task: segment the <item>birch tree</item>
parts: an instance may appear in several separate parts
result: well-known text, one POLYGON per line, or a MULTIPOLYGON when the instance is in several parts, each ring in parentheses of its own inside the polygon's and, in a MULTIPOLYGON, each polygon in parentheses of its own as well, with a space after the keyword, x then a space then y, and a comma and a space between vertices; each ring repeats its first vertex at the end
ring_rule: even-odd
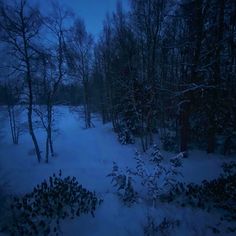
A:
POLYGON ((39 163, 41 160, 41 154, 36 136, 35 134, 33 122, 33 109, 34 103, 33 84, 34 80, 33 71, 33 65, 35 57, 37 54, 37 41, 39 33, 42 23, 39 11, 35 8, 29 6, 26 0, 21 0, 17 2, 1 3, 0 16, 1 40, 8 44, 11 49, 11 56, 16 58, 18 60, 18 64, 16 69, 22 71, 27 85, 27 94, 28 116, 28 124, 29 132, 31 136, 34 146, 37 158, 39 163))

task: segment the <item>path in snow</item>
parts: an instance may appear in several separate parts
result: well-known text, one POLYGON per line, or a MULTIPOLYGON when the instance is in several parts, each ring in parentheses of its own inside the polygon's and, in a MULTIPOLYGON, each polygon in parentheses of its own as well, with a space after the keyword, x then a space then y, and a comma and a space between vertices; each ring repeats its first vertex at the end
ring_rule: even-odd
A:
MULTIPOLYGON (((134 146, 123 146, 118 143, 116 136, 111 130, 111 124, 103 125, 97 118, 94 122, 96 127, 89 129, 83 129, 83 119, 77 119, 69 111, 67 107, 60 108, 58 117, 59 121, 57 127, 59 131, 55 136, 55 147, 56 157, 50 160, 49 164, 42 163, 38 164, 35 156, 29 154, 32 149, 32 142, 27 132, 20 139, 20 144, 17 146, 12 145, 9 134, 5 136, 5 141, 0 144, 0 168, 6 175, 6 180, 10 181, 9 186, 12 191, 18 193, 23 193, 32 189, 34 185, 46 178, 54 172, 58 172, 60 168, 65 175, 74 175, 86 185, 94 189, 102 192, 107 191, 106 186, 108 186, 106 175, 112 170, 112 161, 117 161, 120 166, 128 166, 133 158, 134 150, 134 146)), ((44 150, 44 134, 42 130, 38 130, 37 134, 40 144, 41 150, 44 150)))
MULTIPOLYGON (((92 219, 91 215, 84 215, 74 220, 68 220, 64 221, 62 226, 64 235, 81 235, 85 236, 102 235, 112 235, 116 236, 123 235, 129 235, 130 230, 137 235, 139 234, 141 225, 136 222, 127 225, 127 222, 131 222, 134 218, 139 219, 143 217, 143 210, 140 211, 140 206, 129 208, 122 206, 116 195, 113 194, 113 189, 109 179, 105 176, 112 170, 112 162, 115 161, 122 167, 129 166, 133 164, 134 146, 124 146, 119 144, 110 124, 104 125, 96 118, 94 121, 96 128, 87 129, 83 129, 83 119, 77 120, 69 111, 67 107, 59 108, 58 123, 59 133, 55 135, 55 151, 57 155, 55 159, 51 159, 49 164, 44 163, 38 164, 35 156, 29 155, 29 152, 32 148, 32 142, 27 132, 21 137, 19 146, 12 145, 9 134, 5 133, 5 138, 0 145, 0 168, 2 172, 3 179, 8 183, 8 190, 12 193, 23 194, 32 190, 34 186, 61 169, 64 176, 70 175, 77 177, 78 181, 85 187, 91 190, 94 190, 105 200, 95 213, 96 217, 92 219)), ((42 150, 44 146, 44 135, 42 131, 38 130, 37 135, 42 150)))

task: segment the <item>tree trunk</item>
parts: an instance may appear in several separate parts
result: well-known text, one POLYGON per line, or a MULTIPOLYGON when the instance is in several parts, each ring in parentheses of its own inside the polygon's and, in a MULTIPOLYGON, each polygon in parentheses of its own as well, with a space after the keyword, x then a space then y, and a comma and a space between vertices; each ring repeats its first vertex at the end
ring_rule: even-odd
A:
POLYGON ((186 152, 188 148, 189 136, 188 134, 189 130, 189 104, 184 103, 182 108, 180 112, 180 151, 182 152, 186 152))
POLYGON ((26 70, 27 72, 26 76, 29 93, 28 113, 28 122, 29 132, 32 138, 32 139, 35 149, 36 155, 39 163, 41 160, 41 155, 37 140, 34 131, 32 118, 33 108, 33 100, 32 81, 30 65, 30 59, 28 53, 28 46, 29 46, 26 38, 26 34, 25 32, 26 28, 23 13, 23 8, 21 12, 20 11, 20 15, 22 26, 22 33, 24 48, 24 54, 26 66, 26 70))
POLYGON ((47 134, 46 143, 46 149, 45 158, 45 162, 48 163, 49 161, 49 139, 47 134))

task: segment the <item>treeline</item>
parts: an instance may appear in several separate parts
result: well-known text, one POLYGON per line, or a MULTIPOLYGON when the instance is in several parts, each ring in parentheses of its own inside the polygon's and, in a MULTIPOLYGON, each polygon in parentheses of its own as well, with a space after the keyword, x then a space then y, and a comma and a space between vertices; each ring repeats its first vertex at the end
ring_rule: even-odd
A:
POLYGON ((94 64, 92 74, 93 99, 94 103, 102 115, 104 122, 112 121, 114 130, 119 133, 125 130, 124 134, 130 141, 128 131, 140 139, 144 152, 152 144, 154 134, 158 132, 167 148, 185 152, 193 145, 203 148, 209 153, 218 151, 218 147, 226 154, 236 147, 235 139, 236 131, 236 0, 186 0, 176 1, 154 0, 132 0, 129 12, 123 10, 121 4, 117 4, 117 10, 112 16, 108 16, 104 22, 103 32, 94 50, 94 64))
MULTIPOLYGON (((57 93, 55 94, 54 103, 60 105, 66 105, 77 106, 82 104, 83 102, 83 89, 80 85, 74 84, 63 84, 63 83, 59 85, 57 93)), ((0 84, 0 105, 5 105, 9 103, 9 99, 6 95, 7 91, 6 90, 6 86, 4 83, 0 84)), ((35 98, 35 104, 40 104, 44 105, 45 103, 45 99, 42 95, 38 95, 38 97, 36 93, 35 98)), ((18 100, 19 104, 24 105, 24 101, 19 102, 18 100)), ((14 94, 11 95, 14 97, 14 94)))
POLYGON ((20 117, 23 110, 27 107, 27 116, 28 130, 33 142, 35 154, 39 162, 42 160, 42 149, 38 143, 36 128, 41 127, 46 132, 44 155, 45 153, 45 161, 49 162, 49 156, 54 156, 53 133, 55 121, 54 114, 54 106, 59 104, 70 105, 77 105, 83 103, 86 111, 86 119, 90 118, 88 112, 87 104, 84 99, 87 89, 90 67, 88 57, 91 61, 90 53, 92 49, 93 40, 91 35, 86 30, 83 21, 79 18, 75 18, 73 13, 62 6, 59 1, 51 1, 47 10, 43 11, 31 2, 26 0, 19 0, 17 1, 0 1, 0 37, 2 53, 0 56, 1 67, 0 84, 0 104, 6 105, 7 108, 13 143, 18 144, 19 137, 22 125, 20 122, 20 117))
MULTIPOLYGON (((43 12, 25 0, 16 1, 0 1, 0 36, 2 53, 1 62, 0 104, 7 104, 10 120, 14 120, 20 103, 28 106, 28 127, 39 162, 41 158, 41 153, 34 130, 34 114, 38 117, 47 135, 45 143, 46 161, 50 154, 54 155, 52 133, 54 120, 53 115, 54 106, 58 104, 75 105, 82 105, 86 129, 92 127, 91 112, 99 112, 104 123, 111 122, 122 143, 132 143, 135 137, 141 144, 142 150, 146 151, 153 142, 156 134, 160 135, 163 145, 166 149, 185 152, 192 147, 199 147, 211 153, 219 150, 226 154, 236 150, 236 2, 232 0, 130 0, 130 8, 125 10, 118 1, 116 12, 106 17, 100 37, 94 42, 92 35, 87 32, 84 22, 79 17, 75 18, 73 13, 54 1, 47 11, 43 12)), ((17 126, 13 121, 12 133, 17 126)))

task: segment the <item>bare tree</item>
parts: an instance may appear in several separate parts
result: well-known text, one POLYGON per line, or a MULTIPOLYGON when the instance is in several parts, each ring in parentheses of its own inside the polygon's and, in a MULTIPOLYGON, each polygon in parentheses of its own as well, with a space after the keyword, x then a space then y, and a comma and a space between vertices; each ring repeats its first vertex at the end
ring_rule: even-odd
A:
POLYGON ((73 61, 72 70, 73 77, 77 79, 78 82, 82 84, 83 90, 83 103, 85 123, 85 128, 89 128, 93 125, 91 121, 91 117, 90 96, 89 92, 90 86, 89 81, 91 70, 91 60, 93 47, 93 40, 91 35, 87 32, 83 21, 78 18, 71 29, 70 42, 69 49, 70 47, 70 55, 73 61))
POLYGON ((39 11, 35 8, 29 6, 26 0, 22 0, 16 3, 10 2, 7 4, 1 4, 0 15, 0 25, 2 30, 1 35, 1 40, 7 43, 11 48, 11 55, 18 60, 18 64, 16 70, 23 71, 26 82, 28 91, 27 101, 28 105, 28 122, 29 132, 32 138, 38 162, 41 160, 41 155, 39 147, 36 136, 34 131, 33 122, 33 104, 34 100, 33 95, 33 71, 32 71, 34 59, 37 53, 36 43, 40 28, 42 23, 39 11))
POLYGON ((44 18, 44 24, 49 31, 48 33, 48 37, 53 40, 52 44, 47 46, 43 52, 42 50, 39 60, 39 65, 40 72, 39 72, 42 76, 41 91, 44 103, 46 107, 46 112, 44 112, 43 107, 35 109, 36 112, 39 116, 46 131, 47 136, 46 138, 45 159, 47 163, 49 160, 49 152, 53 158, 54 154, 55 155, 54 151, 52 134, 53 128, 55 97, 59 87, 62 82, 64 77, 66 73, 66 48, 65 35, 68 30, 66 25, 70 19, 73 14, 69 11, 65 10, 56 2, 52 2, 52 11, 50 16, 44 18))
POLYGON ((23 130, 23 128, 21 122, 21 117, 23 110, 23 108, 20 103, 20 97, 22 93, 22 82, 16 79, 14 79, 6 82, 4 87, 5 89, 4 93, 5 95, 6 102, 10 127, 13 144, 18 144, 19 142, 19 137, 23 130))

